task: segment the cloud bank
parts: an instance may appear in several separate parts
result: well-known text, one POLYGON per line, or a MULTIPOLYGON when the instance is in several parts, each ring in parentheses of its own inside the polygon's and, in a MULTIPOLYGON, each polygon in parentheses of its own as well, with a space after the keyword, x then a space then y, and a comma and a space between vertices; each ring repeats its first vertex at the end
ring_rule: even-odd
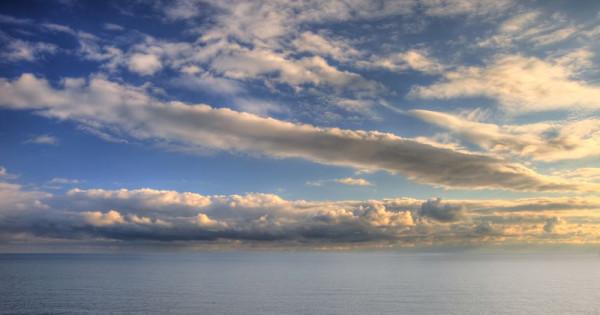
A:
POLYGON ((251 193, 243 195, 201 195, 196 193, 149 189, 119 190, 89 189, 73 189, 62 195, 54 195, 39 191, 31 191, 15 184, 1 183, 0 188, 0 244, 37 239, 53 239, 58 241, 163 242, 238 242, 268 245, 281 244, 316 245, 355 244, 390 244, 400 246, 435 246, 445 244, 466 245, 536 243, 542 244, 598 243, 600 239, 598 231, 600 202, 597 198, 539 198, 511 200, 442 200, 438 198, 427 200, 404 198, 361 201, 326 201, 286 200, 274 194, 251 193))

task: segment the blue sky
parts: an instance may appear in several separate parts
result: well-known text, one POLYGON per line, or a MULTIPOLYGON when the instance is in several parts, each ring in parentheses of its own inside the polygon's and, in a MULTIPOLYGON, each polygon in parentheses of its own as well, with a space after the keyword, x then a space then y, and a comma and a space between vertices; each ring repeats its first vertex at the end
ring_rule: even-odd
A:
POLYGON ((100 238, 116 241, 141 240, 254 241, 266 238, 289 242, 389 242, 396 245, 430 244, 433 239, 443 242, 515 242, 532 239, 540 242, 595 243, 593 230, 600 188, 600 98, 599 71, 600 3, 589 1, 400 0, 396 1, 179 1, 96 2, 92 1, 4 1, 0 6, 0 162, 3 194, 16 197, 1 204, 3 225, 11 230, 0 238, 9 244, 22 237, 33 242, 55 238, 92 242, 100 238), (148 201, 160 194, 174 208, 194 208, 189 213, 138 211, 146 193, 148 201), (222 198, 238 199, 241 208, 252 207, 254 215, 236 213, 222 198), (44 211, 38 223, 15 210, 44 211), (187 204, 189 194, 209 200, 207 204, 187 204), (348 227, 338 222, 346 211, 355 218, 348 227), (255 227, 260 218, 271 218, 271 227, 255 227), (35 226, 62 225, 72 233, 35 226), (326 215, 332 226, 314 225, 326 215), (525 207, 522 213, 498 210, 525 207))

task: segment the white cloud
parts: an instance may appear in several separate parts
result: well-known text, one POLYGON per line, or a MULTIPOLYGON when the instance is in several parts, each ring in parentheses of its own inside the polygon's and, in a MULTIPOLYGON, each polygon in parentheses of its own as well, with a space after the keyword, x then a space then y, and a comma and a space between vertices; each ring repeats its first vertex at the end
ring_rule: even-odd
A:
POLYGON ((581 109, 596 110, 600 108, 600 86, 589 83, 576 77, 577 72, 575 67, 561 63, 561 59, 551 60, 543 60, 533 57, 526 57, 515 55, 498 56, 485 67, 464 67, 444 73, 444 79, 427 86, 416 86, 411 89, 409 96, 430 99, 449 99, 463 97, 487 97, 497 100, 505 109, 514 114, 555 110, 568 110, 581 109))
POLYGON ((346 185, 355 186, 372 186, 373 184, 367 180, 362 178, 355 178, 348 177, 344 178, 336 179, 335 182, 346 185))
POLYGON ((156 55, 150 54, 145 54, 137 53, 132 55, 129 59, 128 63, 128 67, 130 71, 135 72, 142 75, 152 75, 158 71, 162 68, 162 64, 160 60, 156 55))

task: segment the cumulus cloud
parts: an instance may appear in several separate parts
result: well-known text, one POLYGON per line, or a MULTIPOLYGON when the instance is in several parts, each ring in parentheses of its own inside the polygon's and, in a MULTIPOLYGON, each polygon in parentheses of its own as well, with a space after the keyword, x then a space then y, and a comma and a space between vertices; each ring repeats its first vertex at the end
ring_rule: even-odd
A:
POLYGON ((514 114, 555 110, 569 110, 580 109, 597 110, 600 106, 600 87, 596 85, 577 78, 577 66, 561 63, 561 59, 545 60, 534 57, 526 57, 518 55, 505 55, 494 58, 488 65, 480 67, 464 67, 445 72, 442 80, 426 86, 414 86, 409 95, 413 97, 432 99, 449 99, 463 97, 487 97, 497 100, 505 109, 514 114))
POLYGON ((524 166, 486 155, 465 152, 380 132, 317 127, 309 125, 291 123, 283 121, 201 104, 191 105, 179 102, 161 102, 151 97, 141 88, 118 84, 99 77, 93 77, 88 81, 80 79, 65 79, 60 88, 52 88, 47 81, 27 73, 12 81, 1 79, 0 84, 0 104, 8 108, 37 110, 41 114, 50 117, 73 120, 83 124, 94 124, 100 126, 109 126, 138 139, 160 140, 232 151, 253 152, 280 158, 297 157, 320 163, 352 167, 359 169, 378 169, 402 174, 418 182, 450 187, 493 188, 520 190, 588 190, 593 188, 577 183, 541 175, 524 166))
POLYGON ((136 53, 131 56, 129 60, 128 65, 129 70, 137 73, 143 75, 152 75, 158 71, 162 68, 162 64, 160 60, 156 55, 150 54, 146 54, 136 53))
POLYGON ((98 211, 82 212, 82 216, 84 217, 85 221, 94 226, 104 226, 118 224, 122 224, 126 222, 123 217, 119 212, 114 210, 111 210, 105 213, 98 211))
POLYGON ((481 122, 465 117, 444 113, 425 110, 411 110, 409 114, 445 129, 487 150, 508 155, 515 155, 523 157, 530 157, 535 160, 551 162, 552 161, 581 159, 600 155, 600 119, 591 118, 571 121, 552 121, 532 124, 514 125, 499 125, 481 122))
POLYGON ((443 203, 440 198, 428 200, 421 205, 421 208, 419 213, 421 217, 423 217, 435 220, 442 222, 450 222, 458 220, 463 218, 465 209, 461 205, 443 203))

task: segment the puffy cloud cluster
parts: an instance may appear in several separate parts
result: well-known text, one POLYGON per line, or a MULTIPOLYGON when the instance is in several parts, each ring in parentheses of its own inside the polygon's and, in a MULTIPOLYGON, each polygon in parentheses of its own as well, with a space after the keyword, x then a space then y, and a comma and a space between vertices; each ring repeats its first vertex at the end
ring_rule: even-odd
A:
POLYGON ((125 242, 132 241, 159 241, 222 242, 233 241, 246 243, 323 245, 332 244, 377 244, 381 242, 401 246, 424 246, 446 244, 507 244, 523 242, 532 243, 554 243, 600 242, 600 235, 596 232, 600 219, 596 212, 600 207, 600 200, 596 198, 545 198, 506 200, 442 200, 438 198, 423 201, 407 198, 361 201, 326 201, 286 200, 276 195, 254 193, 243 195, 202 195, 194 193, 147 189, 128 190, 74 189, 63 195, 54 195, 37 191, 28 191, 15 184, 1 183, 0 188, 0 243, 17 237, 21 240, 44 238, 74 241, 108 240, 125 242))
MULTIPOLYGON (((100 63, 101 69, 114 72, 122 68, 147 78, 169 68, 179 75, 172 80, 192 89, 198 89, 227 96, 245 95, 244 85, 259 82, 269 89, 284 91, 291 87, 295 92, 306 91, 308 95, 319 95, 324 99, 333 94, 371 105, 385 89, 383 85, 366 78, 351 66, 370 54, 355 46, 351 37, 336 35, 330 26, 339 23, 357 21, 375 21, 395 16, 411 17, 416 16, 478 16, 494 15, 513 6, 512 0, 495 1, 485 0, 472 1, 458 0, 448 1, 414 0, 388 1, 356 1, 334 2, 317 0, 303 1, 278 0, 274 1, 182 1, 135 3, 130 5, 158 11, 164 22, 185 21, 188 26, 187 33, 199 35, 190 41, 175 41, 159 39, 139 32, 130 32, 129 37, 107 38, 76 30, 64 25, 49 23, 39 24, 32 20, 6 17, 0 22, 35 27, 44 32, 71 34, 79 43, 78 56, 100 63)), ((373 66, 391 69, 413 69, 429 73, 438 73, 442 68, 417 49, 374 59, 373 66)), ((121 26, 105 22, 101 27, 113 33, 128 32, 121 26)), ((362 110, 363 114, 373 115, 370 111, 362 110)), ((333 98, 330 105, 340 104, 333 98)), ((347 107, 352 112, 356 107, 347 107)))
POLYGON ((297 157, 320 163, 352 167, 360 169, 377 169, 402 174, 418 182, 450 187, 493 188, 540 191, 555 190, 589 190, 593 188, 586 184, 544 176, 520 164, 512 163, 491 156, 466 152, 381 132, 324 128, 267 118, 223 108, 215 108, 201 104, 192 105, 179 102, 162 102, 152 97, 142 88, 118 84, 99 77, 93 77, 89 80, 69 78, 64 80, 60 88, 54 88, 46 81, 27 73, 12 81, 0 79, 0 106, 16 109, 36 110, 40 114, 50 117, 73 120, 91 128, 106 132, 114 130, 138 139, 167 141, 174 144, 178 143, 193 147, 205 147, 224 150, 258 153, 278 158, 297 157))

